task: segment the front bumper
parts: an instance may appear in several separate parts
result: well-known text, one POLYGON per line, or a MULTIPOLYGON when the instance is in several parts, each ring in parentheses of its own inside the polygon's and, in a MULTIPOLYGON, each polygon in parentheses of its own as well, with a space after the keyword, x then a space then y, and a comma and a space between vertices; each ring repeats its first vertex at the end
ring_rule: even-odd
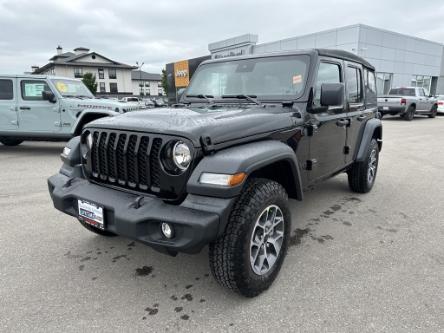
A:
POLYGON ((178 252, 195 253, 200 251, 205 245, 214 240, 223 230, 234 202, 235 198, 224 199, 190 195, 179 205, 168 204, 158 198, 144 197, 139 206, 135 204, 138 195, 128 193, 97 185, 82 178, 71 178, 60 173, 48 178, 48 185, 50 194, 56 209, 74 217, 78 217, 78 199, 83 199, 104 207, 105 230, 133 239, 150 246, 160 251, 173 253, 178 252), (175 235, 173 239, 167 239, 162 235, 160 226, 163 221, 169 223, 174 227, 175 235))

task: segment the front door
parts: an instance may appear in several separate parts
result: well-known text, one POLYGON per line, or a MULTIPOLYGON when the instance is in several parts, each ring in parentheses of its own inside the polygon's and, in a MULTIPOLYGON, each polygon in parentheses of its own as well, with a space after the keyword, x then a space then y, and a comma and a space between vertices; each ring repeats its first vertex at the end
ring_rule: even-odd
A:
POLYGON ((16 90, 16 79, 8 78, 0 79, 0 131, 8 131, 17 129, 17 115, 15 94, 16 90))
MULTIPOLYGON (((315 181, 331 175, 345 166, 345 162, 344 147, 346 142, 347 124, 347 119, 344 105, 330 107, 325 112, 313 114, 310 114, 310 118, 307 124, 309 131, 313 134, 310 138, 310 158, 307 162, 310 169, 309 176, 310 181, 315 181)), ((341 61, 336 61, 328 59, 322 59, 319 65, 315 87, 313 103, 314 108, 322 106, 320 104, 321 87, 322 83, 339 83, 343 82, 343 66, 341 61)))
POLYGON ((20 95, 18 98, 19 126, 21 132, 52 133, 59 132, 61 128, 60 125, 60 117, 59 102, 53 103, 42 99, 42 91, 52 91, 44 80, 34 79, 20 79, 20 95))

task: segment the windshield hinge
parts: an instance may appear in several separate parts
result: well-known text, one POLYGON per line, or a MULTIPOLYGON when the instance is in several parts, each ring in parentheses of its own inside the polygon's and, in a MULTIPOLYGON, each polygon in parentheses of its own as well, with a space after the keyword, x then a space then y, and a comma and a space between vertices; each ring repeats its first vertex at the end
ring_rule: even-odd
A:
POLYGON ((215 149, 211 139, 209 136, 202 136, 200 139, 203 150, 205 154, 209 154, 215 151, 215 149))

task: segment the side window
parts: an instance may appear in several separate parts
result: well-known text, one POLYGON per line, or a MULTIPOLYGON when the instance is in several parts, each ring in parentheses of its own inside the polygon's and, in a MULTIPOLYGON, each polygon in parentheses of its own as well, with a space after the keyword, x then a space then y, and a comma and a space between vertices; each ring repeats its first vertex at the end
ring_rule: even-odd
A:
POLYGON ((365 82, 366 100, 367 105, 368 104, 372 104, 376 103, 377 93, 375 73, 366 69, 364 71, 365 82))
POLYGON ((420 97, 425 96, 425 94, 423 88, 419 88, 418 91, 419 96, 422 96, 420 97))
POLYGON ((22 80, 21 83, 21 95, 23 100, 38 101, 43 100, 42 96, 42 92, 45 91, 51 91, 49 87, 45 81, 31 80, 22 80))
POLYGON ((0 82, 0 100, 11 100, 14 98, 13 89, 13 81, 11 80, 5 79, 1 79, 0 82))
POLYGON ((324 83, 341 83, 341 70, 339 65, 334 63, 320 62, 319 69, 317 75, 315 90, 314 102, 314 106, 320 106, 321 85, 324 83))
POLYGON ((362 88, 361 81, 362 83, 362 75, 361 70, 355 67, 348 66, 346 72, 346 80, 347 94, 347 98, 350 103, 361 103, 363 99, 362 88))

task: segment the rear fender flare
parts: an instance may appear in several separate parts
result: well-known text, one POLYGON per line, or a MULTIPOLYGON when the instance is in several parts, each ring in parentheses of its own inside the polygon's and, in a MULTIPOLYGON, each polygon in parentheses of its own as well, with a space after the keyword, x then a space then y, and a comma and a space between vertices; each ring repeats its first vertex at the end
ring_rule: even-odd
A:
POLYGON ((380 152, 382 148, 382 124, 381 120, 376 118, 372 118, 366 122, 365 126, 362 132, 361 138, 355 159, 355 161, 360 162, 364 160, 366 155, 367 149, 372 139, 375 138, 378 142, 380 152))

